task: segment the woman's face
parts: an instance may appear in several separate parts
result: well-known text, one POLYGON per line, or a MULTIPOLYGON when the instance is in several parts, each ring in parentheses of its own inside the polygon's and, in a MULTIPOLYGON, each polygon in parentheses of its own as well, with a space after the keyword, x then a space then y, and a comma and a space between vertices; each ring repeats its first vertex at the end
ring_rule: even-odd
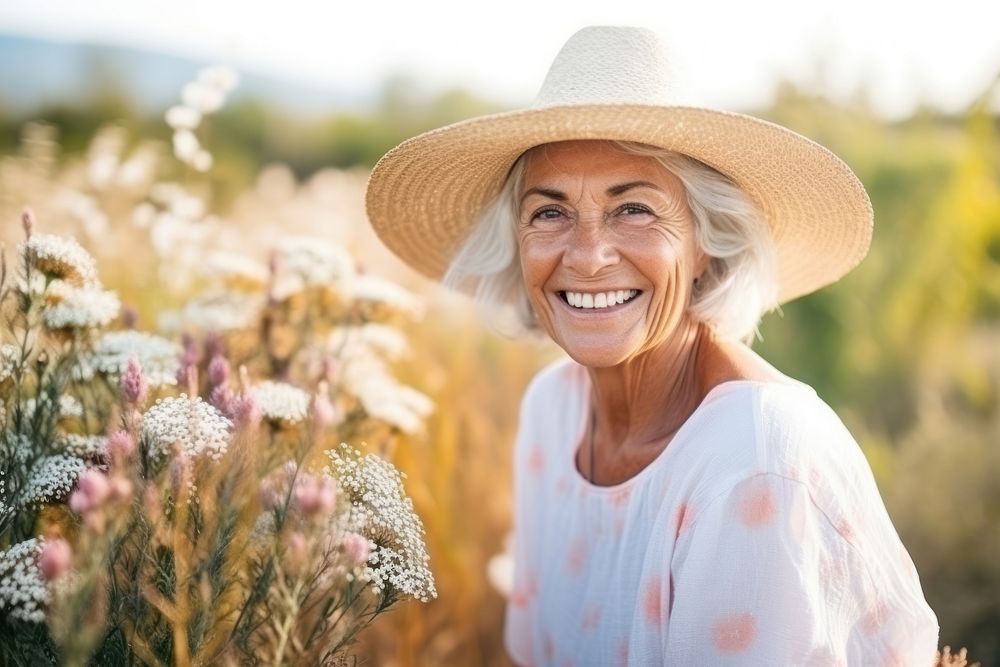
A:
POLYGON ((617 365, 663 343, 689 316, 687 309, 694 279, 707 267, 708 258, 698 249, 694 236, 694 223, 681 182, 651 157, 622 153, 607 141, 581 140, 545 144, 529 151, 519 198, 518 237, 522 272, 529 298, 540 322, 552 339, 579 363, 593 368, 617 365))

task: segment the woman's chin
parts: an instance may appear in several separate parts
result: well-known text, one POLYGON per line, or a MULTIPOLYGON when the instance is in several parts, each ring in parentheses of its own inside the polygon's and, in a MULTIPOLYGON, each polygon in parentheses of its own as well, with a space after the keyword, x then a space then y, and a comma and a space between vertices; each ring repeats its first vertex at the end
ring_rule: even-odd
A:
POLYGON ((565 352, 569 356, 580 365, 591 368, 606 368, 616 366, 625 361, 633 355, 631 347, 610 344, 606 341, 596 342, 588 344, 580 341, 574 341, 572 344, 556 341, 565 352))

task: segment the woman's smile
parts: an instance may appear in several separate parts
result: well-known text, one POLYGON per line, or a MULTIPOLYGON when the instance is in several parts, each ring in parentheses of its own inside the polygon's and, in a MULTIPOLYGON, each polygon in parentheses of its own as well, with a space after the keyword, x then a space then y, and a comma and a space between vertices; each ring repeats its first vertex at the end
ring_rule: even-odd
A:
POLYGON ((577 309, 594 310, 614 309, 618 305, 623 305, 632 301, 642 291, 634 289, 599 291, 598 292, 586 291, 581 292, 568 290, 556 292, 564 302, 577 309))

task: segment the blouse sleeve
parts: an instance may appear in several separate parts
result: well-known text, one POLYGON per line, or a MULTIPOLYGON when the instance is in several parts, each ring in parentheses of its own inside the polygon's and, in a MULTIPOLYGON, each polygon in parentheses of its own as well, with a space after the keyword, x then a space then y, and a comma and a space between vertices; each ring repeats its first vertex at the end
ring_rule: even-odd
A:
POLYGON ((671 564, 672 591, 664 664, 761 665, 933 665, 938 637, 936 623, 912 605, 912 592, 895 590, 887 581, 874 581, 860 552, 813 502, 805 483, 773 473, 760 473, 742 481, 693 512, 692 524, 679 536, 671 564))

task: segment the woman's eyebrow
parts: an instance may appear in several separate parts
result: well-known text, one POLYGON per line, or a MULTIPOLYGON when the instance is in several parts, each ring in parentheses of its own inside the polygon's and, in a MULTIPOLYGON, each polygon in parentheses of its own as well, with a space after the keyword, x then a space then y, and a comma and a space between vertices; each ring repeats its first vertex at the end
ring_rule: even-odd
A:
MULTIPOLYGON (((648 181, 633 181, 626 183, 620 184, 609 187, 606 191, 606 196, 617 196, 631 189, 639 187, 645 187, 654 189, 663 192, 662 188, 648 181)), ((529 195, 538 194, 560 201, 567 201, 567 195, 561 191, 549 188, 533 187, 524 192, 521 198, 522 203, 529 195)))

